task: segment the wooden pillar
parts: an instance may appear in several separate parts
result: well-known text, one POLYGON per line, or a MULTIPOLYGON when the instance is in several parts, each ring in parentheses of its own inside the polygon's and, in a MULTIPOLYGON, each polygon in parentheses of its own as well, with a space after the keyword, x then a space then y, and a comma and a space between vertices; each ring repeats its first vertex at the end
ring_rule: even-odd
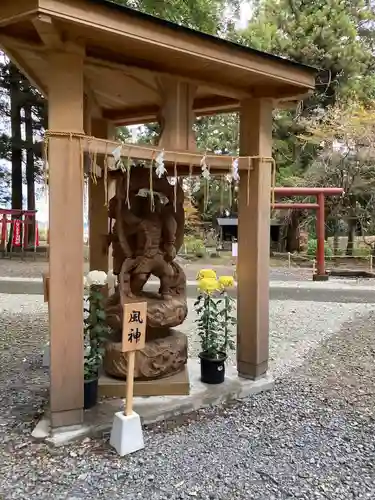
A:
MULTIPOLYGON (((96 179, 96 184, 90 177, 89 181, 89 254, 90 270, 100 270, 108 272, 109 259, 108 246, 106 238, 108 233, 108 208, 105 203, 105 188, 103 170, 102 175, 96 179)), ((110 133, 109 124, 105 119, 93 119, 91 122, 91 134, 96 137, 107 139, 110 133)), ((99 167, 104 167, 104 156, 98 156, 97 161, 99 167)))
MULTIPOLYGON (((49 297, 51 354, 50 371, 50 388, 51 422, 53 427, 67 426, 81 423, 83 419, 83 240, 83 173, 81 167, 79 142, 74 139, 52 137, 49 142, 49 166, 50 256, 49 264, 50 282, 49 297)), ((48 72, 49 76, 48 95, 49 125, 50 131, 83 133, 83 51, 76 47, 74 52, 51 52, 48 59, 49 63, 48 72)))
POLYGON ((167 77, 160 78, 160 87, 162 99, 161 115, 160 118, 162 130, 161 137, 158 145, 168 150, 192 151, 196 149, 196 143, 193 128, 195 117, 193 110, 193 104, 196 91, 196 87, 192 84, 167 77))
MULTIPOLYGON (((271 164, 257 160, 253 160, 253 168, 248 179, 248 172, 241 170, 240 175, 239 200, 238 255, 238 308, 237 363, 239 375, 246 378, 255 379, 265 374, 268 368, 269 308, 270 199, 271 177, 271 164)), ((268 157, 272 155, 272 102, 268 100, 249 99, 241 102, 240 123, 240 155, 268 157)))

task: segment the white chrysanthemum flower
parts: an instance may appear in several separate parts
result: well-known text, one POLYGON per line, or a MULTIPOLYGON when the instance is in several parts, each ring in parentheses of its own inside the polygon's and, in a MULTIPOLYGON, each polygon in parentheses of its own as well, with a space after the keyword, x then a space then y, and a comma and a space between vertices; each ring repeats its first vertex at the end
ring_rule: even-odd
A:
POLYGON ((103 286, 107 284, 107 274, 103 271, 94 270, 89 272, 86 278, 86 281, 87 287, 96 286, 103 286))

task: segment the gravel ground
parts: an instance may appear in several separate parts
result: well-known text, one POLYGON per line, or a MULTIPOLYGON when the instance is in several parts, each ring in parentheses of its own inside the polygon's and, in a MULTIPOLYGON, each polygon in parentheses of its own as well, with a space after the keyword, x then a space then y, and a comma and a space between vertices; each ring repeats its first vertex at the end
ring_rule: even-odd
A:
POLYGON ((47 335, 46 309, 40 297, 2 295, 0 299, 1 318, 0 345, 0 499, 72 500, 85 499, 137 500, 191 499, 212 500, 280 500, 298 498, 309 500, 321 499, 342 500, 375 498, 374 392, 375 314, 371 305, 271 301, 271 366, 277 378, 275 390, 235 404, 208 410, 144 429, 146 449, 130 457, 118 458, 109 446, 106 438, 89 440, 68 447, 53 449, 30 439, 29 433, 46 397, 47 374, 41 367, 40 348, 47 335))
MULTIPOLYGON (((48 271, 48 263, 39 256, 35 261, 30 258, 23 261, 16 258, 11 259, 0 259, 0 277, 6 277, 41 278, 43 273, 48 271)), ((296 269, 276 268, 271 267, 270 270, 270 280, 293 281, 297 280, 300 281, 311 280, 311 269, 306 269, 294 268, 296 269)), ((182 263, 188 280, 194 280, 199 270, 203 268, 211 267, 215 269, 219 275, 233 275, 234 269, 233 265, 216 265, 214 261, 210 264, 197 262, 185 264, 182 263)), ((89 266, 87 262, 84 265, 84 272, 88 272, 89 266)))

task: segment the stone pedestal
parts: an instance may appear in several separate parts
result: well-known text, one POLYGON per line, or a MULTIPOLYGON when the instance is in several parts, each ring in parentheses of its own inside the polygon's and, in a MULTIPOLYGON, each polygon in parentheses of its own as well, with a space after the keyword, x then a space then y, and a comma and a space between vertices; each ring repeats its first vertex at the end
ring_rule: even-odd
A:
MULTIPOLYGON (((153 331, 150 329, 151 335, 147 335, 147 341, 144 349, 136 352, 135 368, 135 372, 134 376, 135 380, 149 380, 161 378, 179 373, 184 367, 187 361, 187 337, 179 331, 166 329, 164 332, 157 329, 157 338, 153 339, 152 336, 153 331)), ((107 375, 117 378, 126 379, 128 358, 127 353, 121 352, 122 342, 108 342, 106 348, 103 363, 103 368, 107 375)))

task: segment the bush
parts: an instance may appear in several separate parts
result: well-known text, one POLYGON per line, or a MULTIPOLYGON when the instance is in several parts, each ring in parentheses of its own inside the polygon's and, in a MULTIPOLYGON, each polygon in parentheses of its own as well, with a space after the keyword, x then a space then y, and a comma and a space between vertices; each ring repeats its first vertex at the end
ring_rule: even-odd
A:
MULTIPOLYGON (((308 242, 307 252, 308 256, 315 258, 316 257, 317 245, 317 240, 315 239, 310 239, 308 242)), ((331 248, 328 244, 326 241, 324 250, 325 256, 328 259, 332 258, 333 254, 333 252, 331 248)))
POLYGON ((203 240, 200 239, 193 236, 186 236, 184 239, 184 246, 186 253, 191 254, 199 258, 201 258, 205 256, 206 252, 205 246, 203 240))
POLYGON ((44 242, 48 241, 47 240, 47 229, 43 228, 39 228, 39 241, 44 242))
POLYGON ((353 256, 356 257, 369 257, 369 256, 371 253, 371 248, 369 247, 360 247, 353 250, 353 256))

